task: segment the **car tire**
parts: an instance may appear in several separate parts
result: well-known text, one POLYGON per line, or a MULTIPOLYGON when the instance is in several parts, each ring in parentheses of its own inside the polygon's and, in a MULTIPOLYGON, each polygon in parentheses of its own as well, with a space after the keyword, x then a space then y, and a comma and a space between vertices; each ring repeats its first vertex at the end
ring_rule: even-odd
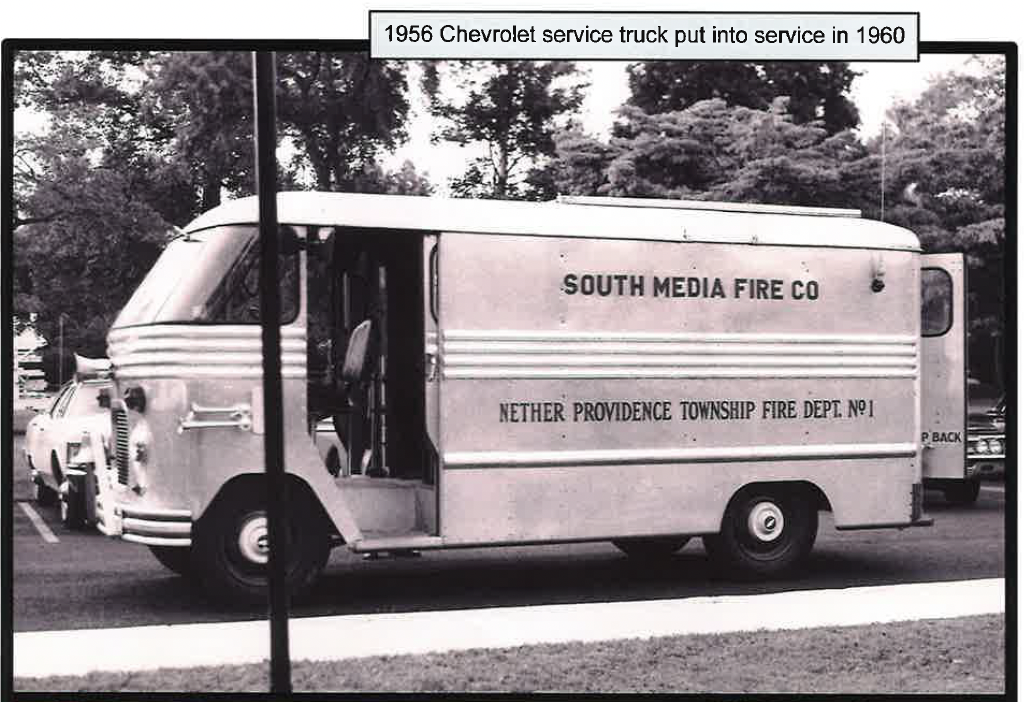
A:
POLYGON ((151 552, 159 563, 171 571, 179 575, 187 577, 191 575, 194 571, 192 563, 191 549, 189 547, 177 546, 148 546, 151 552))
POLYGON ((655 560, 667 558, 682 549, 689 542, 689 537, 674 536, 666 537, 647 537, 613 540, 612 544, 629 557, 638 560, 655 560))
POLYGON ((34 483, 34 499, 37 504, 44 507, 52 506, 56 501, 58 495, 54 489, 42 483, 37 483, 34 483))
POLYGON ((86 525, 84 498, 82 494, 77 492, 70 491, 60 493, 60 515, 62 524, 69 529, 80 530, 84 529, 86 525))
POLYGON ((980 492, 980 480, 972 479, 960 480, 949 483, 943 487, 944 496, 947 502, 953 505, 965 506, 974 504, 978 499, 980 492))
POLYGON ((54 484, 59 486, 64 482, 65 478, 58 459, 55 452, 51 454, 51 474, 54 484))
POLYGON ((807 491, 767 485, 744 488, 731 499, 724 516, 720 533, 703 536, 705 548, 714 563, 725 573, 742 579, 753 580, 776 578, 790 573, 811 551, 817 534, 818 516, 816 500, 807 491))
MULTIPOLYGON (((266 602, 268 589, 265 494, 258 481, 245 481, 224 492, 193 527, 193 560, 196 571, 206 591, 215 598, 225 603, 254 605, 266 602)), ((328 528, 318 504, 303 491, 291 489, 287 498, 289 506, 286 525, 288 560, 285 566, 287 591, 291 599, 300 600, 312 587, 326 563, 330 548, 328 528)))

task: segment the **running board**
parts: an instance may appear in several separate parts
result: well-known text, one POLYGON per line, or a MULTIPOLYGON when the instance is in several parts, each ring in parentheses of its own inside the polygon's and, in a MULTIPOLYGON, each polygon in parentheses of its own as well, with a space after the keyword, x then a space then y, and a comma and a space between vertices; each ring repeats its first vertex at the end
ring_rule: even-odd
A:
POLYGON ((365 538, 350 545, 351 550, 358 553, 381 551, 388 551, 434 549, 443 547, 443 537, 420 534, 415 535, 409 535, 365 538))

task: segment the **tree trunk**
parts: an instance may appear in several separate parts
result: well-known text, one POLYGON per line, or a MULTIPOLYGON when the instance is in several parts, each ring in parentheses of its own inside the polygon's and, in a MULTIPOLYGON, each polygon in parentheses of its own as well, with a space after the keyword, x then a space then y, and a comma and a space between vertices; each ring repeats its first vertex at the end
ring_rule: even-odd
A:
POLYGON ((495 196, 499 199, 506 199, 509 171, 509 165, 508 167, 509 155, 507 149, 502 147, 499 151, 495 174, 494 191, 495 196))
POLYGON ((202 204, 201 211, 205 212, 218 206, 221 202, 221 184, 220 180, 210 173, 204 173, 204 181, 202 185, 202 204))

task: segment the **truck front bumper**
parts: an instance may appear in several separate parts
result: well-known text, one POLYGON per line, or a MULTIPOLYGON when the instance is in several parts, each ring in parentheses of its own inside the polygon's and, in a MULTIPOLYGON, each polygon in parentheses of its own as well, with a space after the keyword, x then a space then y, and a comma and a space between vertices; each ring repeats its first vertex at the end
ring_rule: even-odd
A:
POLYGON ((97 529, 106 535, 120 538, 126 541, 155 546, 181 546, 186 547, 191 545, 192 516, 190 510, 162 509, 141 506, 115 500, 109 505, 103 505, 98 497, 97 502, 97 529))

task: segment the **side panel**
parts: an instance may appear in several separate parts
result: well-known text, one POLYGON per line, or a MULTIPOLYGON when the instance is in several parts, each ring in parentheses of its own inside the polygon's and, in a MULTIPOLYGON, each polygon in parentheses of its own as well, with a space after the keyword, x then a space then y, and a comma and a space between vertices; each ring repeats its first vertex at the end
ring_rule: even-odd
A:
POLYGON ((967 360, 965 290, 965 268, 962 254, 935 254, 921 256, 922 275, 922 418, 921 437, 923 461, 923 476, 927 479, 962 479, 966 477, 966 376, 967 360))
POLYGON ((442 535, 447 543, 510 542, 717 531, 727 499, 743 484, 760 480, 808 480, 826 491, 839 526, 909 523, 912 485, 920 480, 918 457, 918 260, 912 252, 522 237, 485 237, 445 233, 440 236, 441 357, 442 535), (887 285, 880 291, 871 288, 881 270, 887 285))

